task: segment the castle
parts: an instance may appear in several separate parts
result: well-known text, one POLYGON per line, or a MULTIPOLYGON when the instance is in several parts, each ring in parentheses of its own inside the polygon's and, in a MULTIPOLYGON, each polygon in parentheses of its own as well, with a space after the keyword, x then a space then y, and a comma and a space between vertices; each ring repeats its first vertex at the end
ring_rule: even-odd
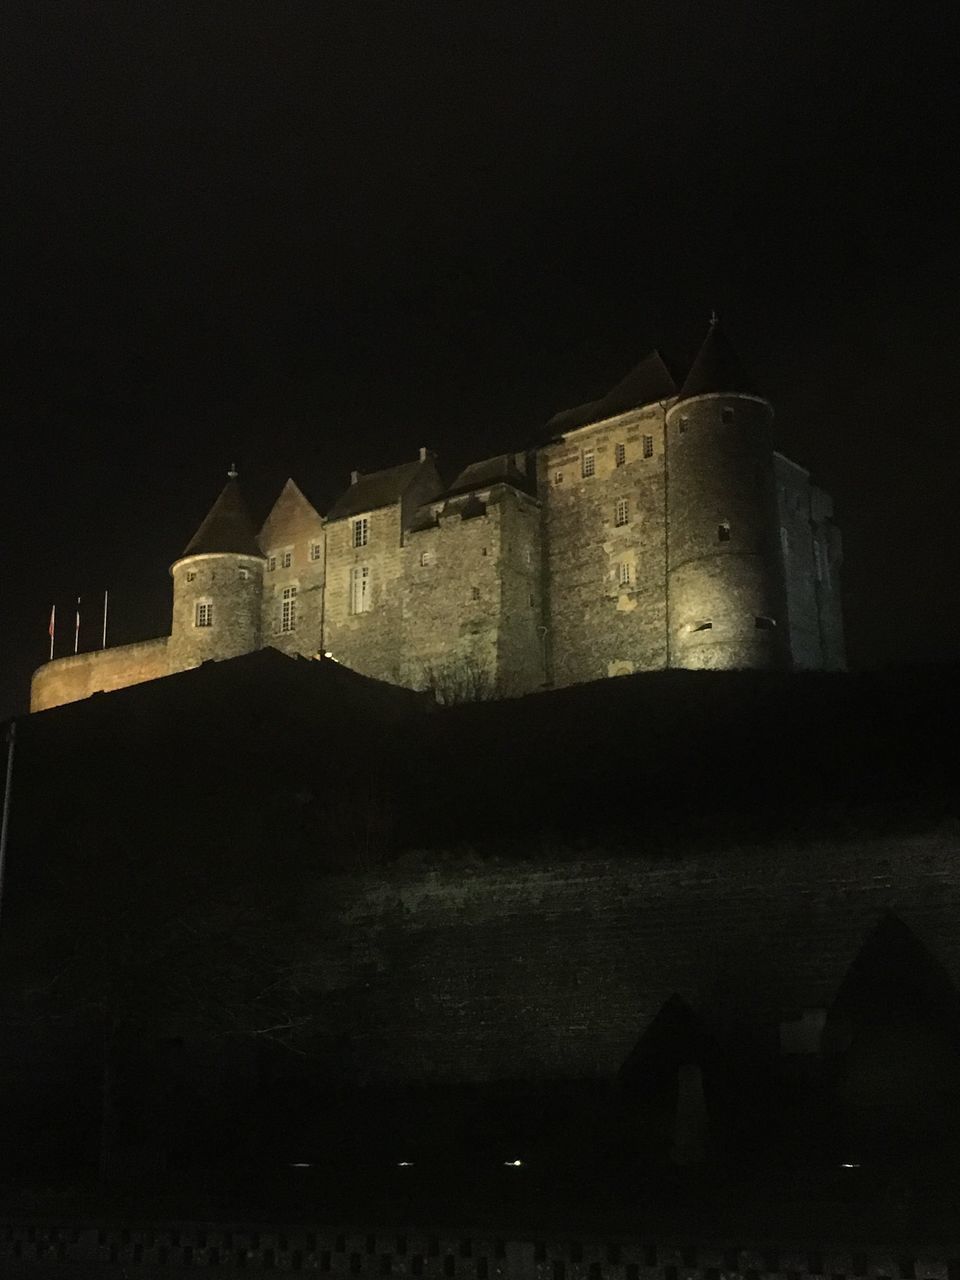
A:
POLYGON ((416 460, 366 475, 353 472, 350 485, 323 517, 289 479, 258 533, 246 511, 235 472, 173 568, 172 633, 165 637, 52 660, 34 673, 31 709, 40 710, 271 646, 291 655, 326 655, 364 674, 411 688, 435 687, 442 697, 513 695, 624 674, 663 669, 839 669, 845 664, 839 585, 841 546, 830 499, 802 468, 772 449, 772 405, 756 393, 727 337, 714 321, 686 379, 678 389, 658 353, 650 354, 601 399, 554 416, 536 447, 470 464, 447 486, 426 448, 416 460))

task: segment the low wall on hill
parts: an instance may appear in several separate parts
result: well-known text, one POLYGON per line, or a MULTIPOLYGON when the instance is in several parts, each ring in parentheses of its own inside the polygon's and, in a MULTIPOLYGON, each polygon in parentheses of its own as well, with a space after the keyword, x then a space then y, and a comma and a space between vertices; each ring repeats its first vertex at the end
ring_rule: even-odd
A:
POLYGON ((318 922, 325 1023, 335 1034, 342 1071, 350 1080, 571 1078, 614 1075, 663 1001, 676 991, 695 1007, 717 1008, 752 1025, 798 1019, 805 1008, 828 1007, 866 936, 888 910, 897 914, 960 985, 960 832, 911 837, 654 855, 635 853, 474 860, 463 854, 411 856, 393 867, 331 881, 328 913, 318 922))
POLYGON ((41 667, 34 673, 31 685, 31 712, 36 712, 80 700, 98 692, 107 692, 158 678, 170 674, 167 651, 167 636, 151 640, 57 658, 41 667))

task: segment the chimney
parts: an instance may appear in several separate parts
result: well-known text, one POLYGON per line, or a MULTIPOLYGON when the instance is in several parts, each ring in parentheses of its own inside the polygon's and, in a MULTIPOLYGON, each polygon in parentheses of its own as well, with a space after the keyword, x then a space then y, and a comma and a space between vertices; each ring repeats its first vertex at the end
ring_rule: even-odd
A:
POLYGON ((360 474, 358 470, 352 470, 350 474, 350 480, 351 486, 357 484, 359 479, 360 474))

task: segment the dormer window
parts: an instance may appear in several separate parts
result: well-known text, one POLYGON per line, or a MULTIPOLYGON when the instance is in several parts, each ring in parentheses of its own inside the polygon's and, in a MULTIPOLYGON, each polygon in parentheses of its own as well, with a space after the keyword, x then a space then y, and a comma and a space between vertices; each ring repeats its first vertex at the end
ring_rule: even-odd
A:
POLYGON ((353 520, 352 525, 352 546, 356 548, 365 547, 368 543, 368 535, 369 531, 368 522, 368 518, 364 516, 353 520))

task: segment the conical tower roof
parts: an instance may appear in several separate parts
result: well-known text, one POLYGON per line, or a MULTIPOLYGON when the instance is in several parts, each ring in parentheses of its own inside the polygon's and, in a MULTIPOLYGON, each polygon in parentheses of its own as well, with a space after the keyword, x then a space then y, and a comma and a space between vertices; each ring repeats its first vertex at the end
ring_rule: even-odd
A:
POLYGON ((226 484, 206 517, 180 557, 213 553, 228 553, 258 556, 262 555, 256 536, 254 526, 239 488, 236 471, 231 470, 226 484))
POLYGON ((758 394, 752 381, 747 375, 733 346, 714 318, 708 333, 679 393, 679 400, 712 393, 740 393, 754 395, 758 394))

